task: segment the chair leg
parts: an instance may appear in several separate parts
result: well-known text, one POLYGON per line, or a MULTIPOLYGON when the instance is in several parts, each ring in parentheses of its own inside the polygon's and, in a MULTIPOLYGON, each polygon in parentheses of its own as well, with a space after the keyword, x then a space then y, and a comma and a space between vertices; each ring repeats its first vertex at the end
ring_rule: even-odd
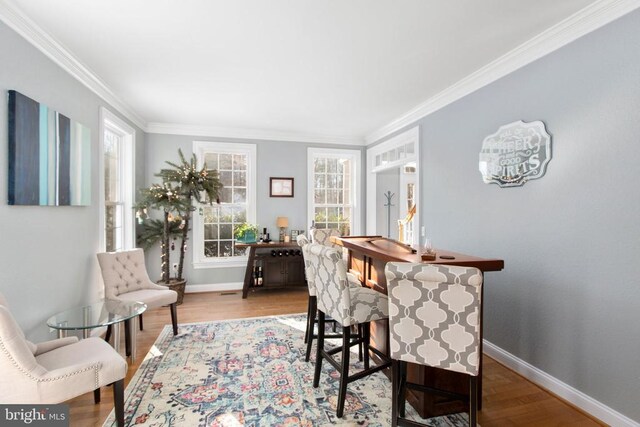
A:
POLYGON ((476 427, 477 423, 478 398, 478 378, 475 376, 470 376, 470 402, 469 409, 470 407, 469 418, 469 427, 476 427))
POLYGON ((178 333, 177 318, 177 312, 176 303, 172 303, 169 307, 170 307, 171 317, 173 329, 173 334, 175 337, 178 333))
POLYGON ((399 415, 404 418, 406 415, 405 411, 406 405, 406 393, 407 371, 407 363, 399 360, 399 376, 400 374, 399 381, 399 398, 398 405, 399 415))
POLYGON ((108 325, 107 328, 105 336, 105 341, 108 342, 110 341, 112 332, 112 325, 108 325))
POLYGON ((100 388, 98 388, 94 390, 94 403, 96 404, 100 403, 101 399, 101 397, 100 388))
POLYGON ((322 367, 322 351, 324 347, 325 323, 325 315, 323 311, 318 311, 318 327, 316 355, 315 367, 314 374, 313 387, 316 388, 319 386, 320 375, 322 367))
POLYGON ((122 379, 113 383, 114 410, 118 427, 124 427, 125 423, 124 422, 124 379, 122 379))
POLYGON ((131 356, 132 343, 131 342, 130 324, 131 320, 129 319, 124 321, 125 331, 125 355, 127 356, 131 356))
POLYGON ((337 411, 337 417, 342 419, 346 398, 347 387, 349 376, 349 366, 350 350, 351 336, 350 338, 351 331, 350 327, 343 327, 343 334, 342 357, 341 363, 340 384, 339 389, 337 411))
POLYGON ((369 352, 370 344, 370 322, 362 324, 363 340, 364 365, 364 370, 369 369, 370 365, 370 350, 369 352))
POLYGON ((398 416, 399 394, 399 378, 400 374, 399 369, 399 362, 396 360, 392 360, 392 415, 392 427, 397 427, 398 416))
POLYGON ((311 299, 314 298, 310 295, 309 294, 308 302, 307 319, 307 323, 305 332, 304 343, 308 343, 309 335, 310 328, 309 327, 311 316, 311 303, 312 305, 311 299))
MULTIPOLYGON (((309 302, 310 308, 307 325, 307 333, 308 337, 307 344, 305 359, 306 362, 309 362, 313 341, 314 329, 316 317, 317 309, 317 300, 315 296, 310 298, 309 302)), ((317 328, 320 330, 320 327, 317 328)))
MULTIPOLYGON (((358 346, 358 359, 361 363, 363 360, 363 347, 364 343, 362 341, 358 346)), ((358 324, 356 328, 357 328, 357 335, 358 339, 363 339, 363 326, 362 324, 358 324)))

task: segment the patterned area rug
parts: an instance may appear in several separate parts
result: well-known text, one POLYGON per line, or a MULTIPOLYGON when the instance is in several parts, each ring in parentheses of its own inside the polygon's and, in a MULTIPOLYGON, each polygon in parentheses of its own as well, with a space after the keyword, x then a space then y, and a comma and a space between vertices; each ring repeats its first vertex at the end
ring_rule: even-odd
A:
MULTIPOLYGON (((290 315, 203 323, 179 324, 180 334, 173 338, 170 325, 165 327, 126 389, 125 411, 126 423, 131 426, 300 426, 309 427, 337 425, 346 426, 390 426, 391 402, 390 380, 379 372, 349 384, 344 418, 338 419, 335 414, 339 380, 337 373, 329 363, 323 363, 320 388, 312 388, 314 361, 304 362, 305 346, 303 342, 306 315, 290 315)), ((466 413, 443 417, 433 418, 427 422, 432 426, 468 426, 466 413)), ((103 426, 116 426, 113 411, 103 426)), ((351 370, 363 369, 355 354, 351 370)), ((415 411, 407 404, 407 416, 416 417, 415 411)))

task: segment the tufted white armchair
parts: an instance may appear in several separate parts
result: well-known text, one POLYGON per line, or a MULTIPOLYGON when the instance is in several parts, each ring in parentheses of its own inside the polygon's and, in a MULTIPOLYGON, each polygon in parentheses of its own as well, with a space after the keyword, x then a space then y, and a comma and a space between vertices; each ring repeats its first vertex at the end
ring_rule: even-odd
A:
MULTIPOLYGON (((170 309, 174 336, 178 334, 176 305, 178 293, 163 286, 152 282, 147 274, 143 250, 137 249, 116 252, 98 253, 97 256, 101 270, 105 288, 105 298, 109 299, 144 302, 149 309, 168 305, 170 309)), ((140 316, 140 328, 143 329, 142 316, 140 316)))
POLYGON ((116 418, 119 426, 124 426, 124 380, 127 370, 127 363, 109 344, 97 337, 84 339, 80 341, 75 337, 70 337, 34 344, 27 340, 11 313, 4 297, 0 293, 0 404, 38 404, 59 403, 93 390, 96 403, 100 401, 99 388, 113 383, 113 388, 116 418))

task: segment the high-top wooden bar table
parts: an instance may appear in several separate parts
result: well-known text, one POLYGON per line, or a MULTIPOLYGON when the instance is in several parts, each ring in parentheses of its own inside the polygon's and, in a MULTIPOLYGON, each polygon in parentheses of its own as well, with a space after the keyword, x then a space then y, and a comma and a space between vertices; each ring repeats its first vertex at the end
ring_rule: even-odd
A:
MULTIPOLYGON (((420 255, 407 245, 379 236, 359 236, 351 237, 333 238, 334 242, 341 245, 349 250, 348 270, 358 277, 363 285, 383 293, 387 295, 387 286, 384 271, 387 262, 417 262, 475 267, 484 272, 491 271, 501 271, 504 267, 504 261, 500 259, 487 259, 444 250, 436 249, 436 259, 431 261, 422 261, 420 255)), ((408 364, 408 381, 468 395, 469 391, 468 377, 459 373, 446 371, 415 364, 408 364)), ((466 403, 422 393, 413 393, 408 391, 408 400, 424 418, 469 410, 466 403)), ((371 341, 374 346, 388 355, 388 321, 371 322, 371 341)), ((481 407, 482 393, 482 369, 480 367, 479 382, 479 408, 481 407)))

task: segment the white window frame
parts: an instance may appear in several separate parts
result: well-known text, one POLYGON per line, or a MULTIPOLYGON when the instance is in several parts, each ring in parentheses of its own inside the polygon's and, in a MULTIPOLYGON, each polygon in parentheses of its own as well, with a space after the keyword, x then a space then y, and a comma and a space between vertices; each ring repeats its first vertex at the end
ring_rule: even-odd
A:
POLYGON ((119 168, 122 198, 124 203, 123 210, 123 250, 135 248, 135 213, 133 209, 134 202, 135 176, 134 166, 135 162, 135 129, 104 107, 101 107, 100 112, 99 166, 99 237, 99 251, 106 251, 106 224, 105 217, 106 213, 104 173, 104 143, 107 130, 122 136, 122 144, 119 168))
POLYGON ((360 200, 362 199, 362 186, 361 182, 362 166, 362 152, 359 150, 318 148, 308 147, 308 175, 307 179, 308 183, 308 189, 307 224, 311 224, 315 219, 315 209, 314 196, 315 192, 314 181, 314 161, 316 157, 331 158, 347 158, 353 162, 353 167, 351 183, 351 190, 353 211, 351 217, 351 235, 361 235, 361 220, 362 212, 360 200))
MULTIPOLYGON (((247 208, 246 219, 248 223, 255 224, 256 222, 257 187, 256 170, 256 144, 250 144, 232 143, 212 141, 193 141, 193 153, 195 153, 199 163, 200 168, 204 161, 205 153, 212 152, 230 154, 238 154, 247 155, 247 208)), ((200 214, 200 206, 196 206, 196 210, 193 214, 193 266, 195 269, 212 268, 245 267, 248 261, 248 256, 241 256, 222 258, 209 258, 204 255, 204 232, 203 215, 200 214)))
POLYGON ((417 210, 414 220, 413 242, 405 242, 415 245, 419 244, 419 240, 423 234, 423 230, 420 225, 421 206, 420 203, 420 184, 422 181, 420 166, 420 127, 416 126, 382 143, 367 149, 367 189, 366 200, 367 212, 366 233, 370 235, 376 234, 377 222, 377 214, 379 207, 376 206, 377 198, 377 178, 376 173, 382 171, 402 167, 405 163, 414 162, 416 167, 415 192, 414 198, 417 210), (413 145, 413 152, 409 155, 405 153, 405 156, 401 158, 395 158, 382 164, 376 164, 376 156, 382 156, 409 144, 413 145))

